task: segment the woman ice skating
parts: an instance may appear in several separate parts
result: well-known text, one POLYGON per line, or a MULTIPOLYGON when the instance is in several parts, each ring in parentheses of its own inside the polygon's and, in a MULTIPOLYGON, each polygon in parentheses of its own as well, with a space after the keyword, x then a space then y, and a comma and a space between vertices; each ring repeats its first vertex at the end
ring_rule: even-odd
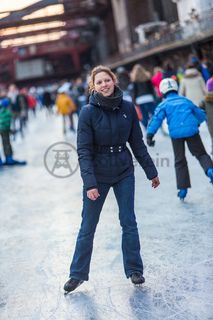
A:
POLYGON ((132 94, 134 103, 140 107, 143 116, 142 119, 142 123, 145 128, 147 128, 149 122, 154 112, 156 106, 156 102, 155 91, 151 81, 151 74, 146 70, 139 64, 135 64, 137 65, 134 65, 131 72, 132 90, 132 94))
POLYGON ((213 163, 210 157, 207 153, 202 142, 199 132, 199 126, 206 118, 205 113, 190 100, 182 96, 178 95, 178 86, 176 81, 170 77, 165 79, 160 82, 160 90, 164 97, 165 98, 163 102, 159 104, 149 125, 147 131, 147 143, 149 146, 153 146, 154 142, 153 138, 157 131, 161 125, 162 121, 166 118, 168 124, 169 132, 172 142, 175 160, 176 182, 177 180, 178 197, 182 200, 186 197, 188 189, 191 187, 190 179, 187 161, 185 155, 185 141, 189 149, 193 156, 197 158, 205 173, 210 179, 210 180, 213 185, 213 163))
POLYGON ((184 96, 191 100, 194 104, 198 106, 202 100, 203 100, 206 93, 205 83, 203 79, 201 74, 199 72, 194 66, 193 64, 188 64, 186 68, 184 76, 180 83, 179 94, 184 96))
POLYGON ((70 85, 69 83, 65 83, 58 89, 58 93, 56 99, 56 105, 58 113, 62 115, 63 123, 63 132, 65 135, 67 131, 66 126, 66 119, 68 119, 70 123, 70 130, 74 132, 75 132, 73 120, 73 114, 76 110, 77 108, 74 102, 70 96, 69 95, 69 89, 70 85))
POLYGON ((125 143, 128 142, 136 158, 144 170, 147 177, 152 183, 152 187, 156 188, 160 184, 157 171, 151 158, 143 141, 142 134, 134 106, 131 102, 123 100, 123 93, 116 84, 117 79, 115 75, 108 67, 102 66, 97 66, 92 71, 89 86, 90 93, 89 104, 82 108, 79 119, 77 141, 77 145, 81 174, 83 181, 83 201, 82 220, 70 269, 70 277, 63 287, 66 292, 70 292, 74 290, 81 284, 89 279, 90 262, 93 248, 93 239, 102 208, 110 188, 112 187, 119 207, 119 218, 122 229, 122 247, 124 270, 127 278, 131 278, 132 284, 142 284, 145 280, 143 276, 143 264, 140 252, 140 244, 134 208, 134 190, 135 182, 133 162, 131 154, 125 143))

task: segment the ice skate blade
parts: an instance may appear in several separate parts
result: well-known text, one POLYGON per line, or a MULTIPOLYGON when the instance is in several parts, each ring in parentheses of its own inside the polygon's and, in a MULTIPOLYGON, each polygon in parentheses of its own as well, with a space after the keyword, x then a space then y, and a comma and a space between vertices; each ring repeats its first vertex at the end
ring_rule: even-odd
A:
POLYGON ((82 280, 77 286, 77 287, 72 290, 68 291, 64 289, 64 295, 66 295, 73 292, 82 284, 83 284, 84 281, 82 280))
POLYGON ((14 166, 23 166, 27 165, 27 162, 25 161, 19 161, 21 162, 13 163, 6 163, 6 162, 2 164, 5 166, 13 167, 14 166))
POLYGON ((142 283, 138 284, 134 284, 133 283, 134 287, 140 288, 144 286, 142 285, 145 283, 142 283))

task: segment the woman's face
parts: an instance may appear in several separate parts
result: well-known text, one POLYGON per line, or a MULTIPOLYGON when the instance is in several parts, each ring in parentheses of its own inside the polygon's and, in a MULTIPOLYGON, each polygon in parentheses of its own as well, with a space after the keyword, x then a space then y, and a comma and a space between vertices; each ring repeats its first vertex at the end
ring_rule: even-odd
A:
POLYGON ((108 73, 104 72, 99 72, 99 73, 95 75, 94 82, 94 90, 99 93, 106 97, 112 95, 114 91, 115 83, 114 81, 108 73))

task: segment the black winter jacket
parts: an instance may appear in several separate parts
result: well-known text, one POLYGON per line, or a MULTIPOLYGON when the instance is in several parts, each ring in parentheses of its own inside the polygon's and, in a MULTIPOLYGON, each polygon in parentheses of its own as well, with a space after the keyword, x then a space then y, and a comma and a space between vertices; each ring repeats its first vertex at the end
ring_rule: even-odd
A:
POLYGON ((133 100, 134 102, 136 98, 144 95, 149 94, 153 95, 153 97, 155 97, 155 93, 151 80, 146 80, 148 81, 134 82, 132 83, 133 89, 133 100))
POLYGON ((143 168, 148 179, 153 179, 158 174, 155 166, 151 158, 143 141, 142 133, 133 104, 122 99, 122 95, 118 106, 114 107, 112 102, 112 108, 106 108, 98 102, 94 93, 89 98, 89 104, 82 108, 79 119, 77 141, 77 148, 81 173, 84 185, 87 190, 97 186, 98 182, 113 184, 134 172, 133 162, 131 154, 128 148, 124 147, 128 141, 135 157, 143 168), (109 152, 114 145, 116 152, 109 152), (118 151, 118 146, 122 146, 122 151, 118 151))

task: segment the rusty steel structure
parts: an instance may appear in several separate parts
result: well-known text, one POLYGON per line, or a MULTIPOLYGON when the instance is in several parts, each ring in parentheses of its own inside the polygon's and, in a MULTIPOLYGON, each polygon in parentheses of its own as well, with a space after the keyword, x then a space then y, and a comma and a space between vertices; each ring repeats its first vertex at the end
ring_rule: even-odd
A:
POLYGON ((213 35, 213 8, 209 7, 205 12, 201 5, 199 13, 193 8, 191 12, 187 12, 183 20, 179 19, 179 5, 181 1, 165 0, 43 0, 38 0, 33 4, 20 10, 9 12, 0 12, 0 84, 14 82, 18 84, 37 83, 44 81, 51 81, 76 77, 83 71, 96 64, 101 63, 106 64, 115 69, 121 65, 125 65, 129 68, 136 62, 141 62, 153 65, 160 65, 163 60, 173 52, 182 59, 183 63, 187 56, 191 51, 212 57, 213 35))
POLYGON ((90 63, 96 49, 96 40, 98 36, 100 28, 100 21, 107 19, 111 13, 111 8, 110 1, 104 0, 41 0, 21 10, 7 12, 7 16, 0 19, 0 83, 17 82, 24 83, 28 81, 35 81, 57 79, 68 77, 77 74, 81 71, 83 65, 90 63), (38 62, 38 58, 47 71, 43 74, 39 76, 17 76, 17 65, 26 62, 33 64, 34 59, 38 62), (33 14, 50 6, 56 6, 63 5, 63 12, 55 13, 49 16, 33 16, 33 14), (32 40, 45 35, 50 38, 46 41, 36 42, 32 40), (60 31, 62 35, 56 40, 52 39, 51 35, 60 31), (44 25, 56 22, 61 24, 48 28, 44 25), (31 36, 32 41, 25 44, 22 40, 30 39, 31 36), (21 27, 23 31, 17 32, 21 27))

